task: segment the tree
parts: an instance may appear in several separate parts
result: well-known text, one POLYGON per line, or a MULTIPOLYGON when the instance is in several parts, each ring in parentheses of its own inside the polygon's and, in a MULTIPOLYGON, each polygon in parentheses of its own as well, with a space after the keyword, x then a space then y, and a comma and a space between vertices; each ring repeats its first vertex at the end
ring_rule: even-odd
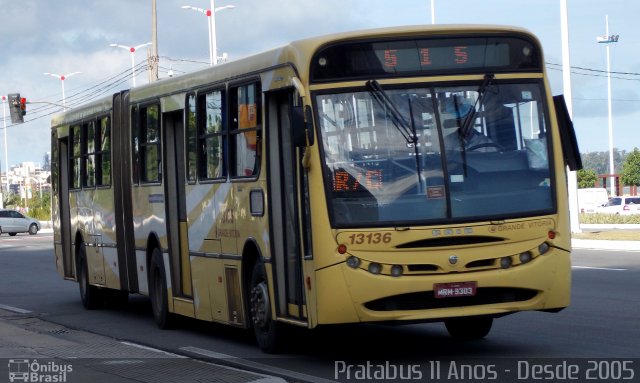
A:
POLYGON ((633 152, 629 153, 622 167, 622 180, 623 184, 628 185, 640 186, 640 151, 638 148, 634 148, 633 152))
MULTIPOLYGON (((593 169, 597 175, 602 174, 609 174, 610 171, 609 166, 609 154, 608 150, 603 152, 593 152, 581 153, 582 160, 584 169, 593 169)), ((619 172, 628 154, 625 150, 620 150, 614 147, 614 172, 619 172)))
POLYGON ((595 170, 589 169, 582 169, 577 172, 578 188, 590 188, 595 187, 598 179, 595 170))

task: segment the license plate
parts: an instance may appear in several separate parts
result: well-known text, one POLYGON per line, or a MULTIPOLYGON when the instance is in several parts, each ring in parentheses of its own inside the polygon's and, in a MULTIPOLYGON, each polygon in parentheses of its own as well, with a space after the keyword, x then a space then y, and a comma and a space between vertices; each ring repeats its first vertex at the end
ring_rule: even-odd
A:
POLYGON ((435 298, 443 298, 462 297, 475 296, 477 289, 477 282, 473 281, 473 282, 444 283, 434 284, 434 292, 435 298))

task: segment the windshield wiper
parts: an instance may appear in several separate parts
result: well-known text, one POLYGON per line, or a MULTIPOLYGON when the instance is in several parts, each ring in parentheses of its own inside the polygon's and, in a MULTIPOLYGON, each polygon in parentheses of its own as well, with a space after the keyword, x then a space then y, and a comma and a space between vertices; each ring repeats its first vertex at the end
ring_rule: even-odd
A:
POLYGON ((405 120, 393 102, 386 93, 379 83, 375 80, 371 80, 366 83, 373 98, 384 108, 388 110, 394 124, 409 146, 414 148, 419 189, 423 191, 423 182, 419 151, 417 143, 418 141, 413 115, 413 110, 410 95, 408 99, 410 123, 405 120))
POLYGON ((417 136, 414 130, 410 127, 408 123, 402 116, 393 102, 380 85, 377 80, 368 80, 366 83, 370 93, 373 97, 383 108, 387 109, 394 124, 407 143, 415 145, 417 142, 417 136))
POLYGON ((475 121, 477 112, 477 105, 482 103, 485 93, 487 89, 491 84, 495 76, 494 74, 485 74, 484 79, 477 92, 478 96, 472 108, 470 113, 466 116, 463 121, 459 131, 460 136, 463 140, 467 139, 471 132, 472 126, 473 121, 475 121))

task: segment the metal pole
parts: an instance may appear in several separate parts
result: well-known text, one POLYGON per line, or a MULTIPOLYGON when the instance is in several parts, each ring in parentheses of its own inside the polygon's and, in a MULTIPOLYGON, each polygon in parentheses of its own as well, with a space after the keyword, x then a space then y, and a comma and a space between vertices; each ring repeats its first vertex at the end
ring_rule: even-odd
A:
POLYGON ((135 53, 133 50, 131 53, 132 75, 132 85, 135 89, 136 85, 136 81, 135 66, 135 53))
POLYGON ((434 5, 435 0, 431 0, 431 23, 432 25, 435 24, 435 3, 434 5))
POLYGON ((66 100, 65 93, 64 78, 61 78, 62 96, 62 98, 63 110, 66 111, 66 100))
POLYGON ((212 28, 211 18, 215 16, 213 16, 214 11, 210 9, 209 13, 211 13, 208 15, 209 19, 207 20, 208 24, 209 40, 210 62, 210 66, 213 66, 214 64, 215 55, 213 49, 212 41, 213 37, 212 28))
MULTIPOLYGON (((562 55, 563 73, 563 89, 566 105, 570 116, 572 117, 572 97, 570 65, 569 35, 568 24, 568 17, 567 0, 561 0, 560 4, 561 22, 562 55)), ((577 187, 577 175, 575 171, 568 171, 567 183, 568 183, 569 208, 570 216, 570 225, 572 233, 581 233, 579 218, 579 209, 577 187)))
POLYGON ((150 77, 151 81, 155 81, 159 79, 158 68, 159 62, 158 49, 157 26, 157 13, 156 0, 152 0, 152 55, 150 61, 150 77))
POLYGON ((3 103, 3 113, 4 119, 3 117, 4 143, 4 147, 5 151, 4 156, 5 164, 6 186, 6 191, 8 196, 10 187, 9 180, 8 157, 7 135, 6 112, 6 100, 4 97, 2 101, 3 103))
MULTIPOLYGON (((609 164, 610 174, 611 192, 613 196, 616 191, 614 164, 613 141, 612 105, 611 75, 610 62, 610 43, 607 43, 606 47, 607 69, 607 79, 608 101, 608 127, 609 149, 609 164)), ((606 36, 610 38, 609 32, 609 28, 608 15, 605 16, 606 26, 606 36)))
POLYGON ((213 65, 217 65, 218 58, 217 51, 217 43, 215 13, 215 0, 210 0, 211 11, 210 24, 211 32, 210 47, 213 57, 213 65))

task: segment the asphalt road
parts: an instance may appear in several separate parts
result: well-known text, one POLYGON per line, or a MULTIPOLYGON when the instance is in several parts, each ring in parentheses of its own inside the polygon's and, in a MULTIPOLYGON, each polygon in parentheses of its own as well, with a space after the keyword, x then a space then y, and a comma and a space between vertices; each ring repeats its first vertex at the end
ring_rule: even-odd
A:
POLYGON ((397 326, 364 325, 323 328, 311 332, 297 331, 291 335, 292 344, 286 353, 275 356, 263 354, 254 343, 251 333, 234 328, 184 319, 176 330, 158 330, 153 321, 149 301, 144 297, 130 296, 129 305, 123 309, 84 310, 80 302, 77 283, 62 280, 55 270, 51 235, 42 233, 35 236, 0 237, 0 304, 32 311, 46 321, 201 359, 214 359, 222 363, 255 369, 268 368, 299 373, 303 377, 347 380, 347 375, 336 372, 345 366, 365 368, 367 364, 394 364, 411 368, 412 364, 428 365, 437 360, 475 361, 480 364, 498 360, 509 362, 527 358, 557 358, 561 361, 577 358, 620 360, 635 359, 636 378, 640 378, 640 328, 640 252, 575 249, 573 257, 573 285, 571 306, 558 314, 534 312, 520 313, 495 320, 490 336, 481 341, 470 342, 455 341, 449 338, 443 325, 438 323, 397 326))

